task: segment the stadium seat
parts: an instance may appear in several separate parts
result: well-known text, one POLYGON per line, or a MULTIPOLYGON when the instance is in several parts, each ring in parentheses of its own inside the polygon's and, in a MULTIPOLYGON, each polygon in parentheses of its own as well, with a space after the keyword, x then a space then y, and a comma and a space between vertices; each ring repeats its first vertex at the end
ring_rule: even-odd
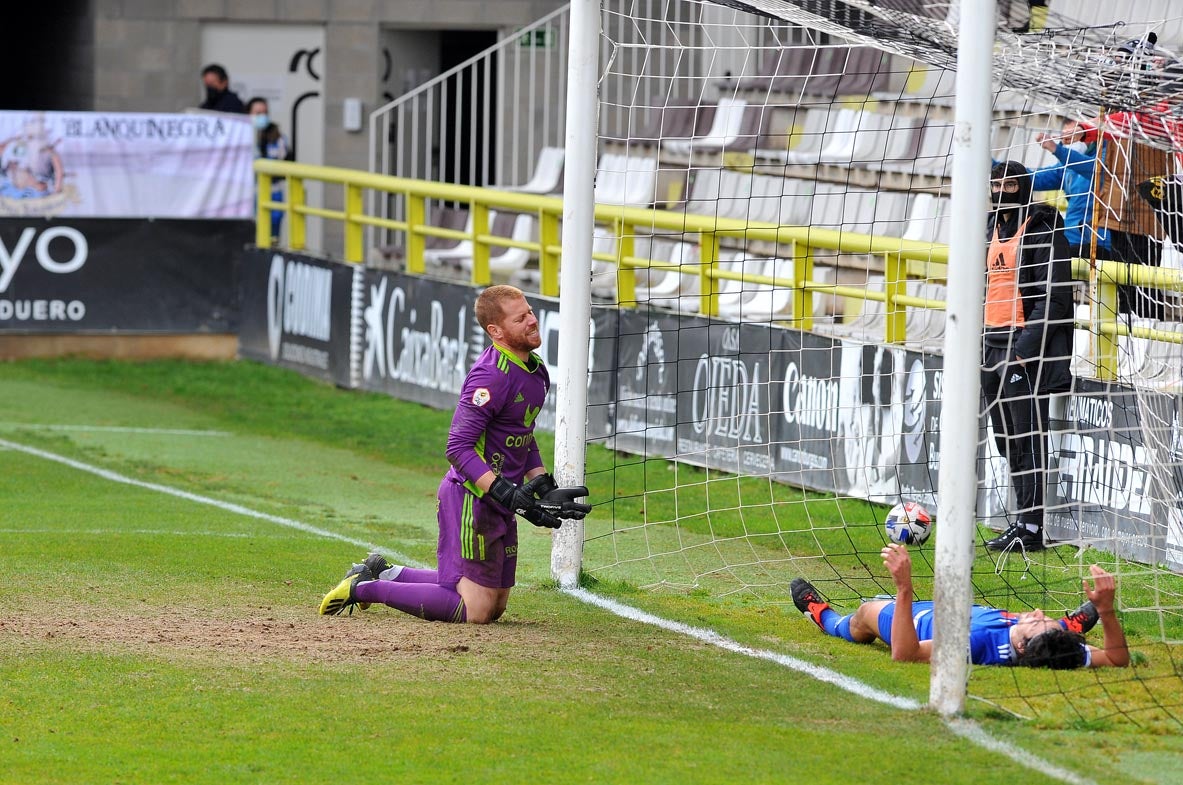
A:
POLYGON ((657 269, 651 270, 637 269, 636 302, 669 309, 684 310, 699 290, 698 260, 699 248, 694 244, 661 238, 638 237, 635 241, 635 255, 639 258, 647 258, 686 267, 684 272, 657 269))
POLYGON ((655 147, 671 139, 688 139, 705 132, 711 126, 716 106, 702 103, 696 98, 671 98, 663 105, 647 107, 649 121, 645 128, 629 136, 628 145, 655 147))
MULTIPOLYGON (((1176 392, 1183 383, 1183 344, 1160 341, 1150 341, 1141 365, 1135 377, 1135 382, 1161 389, 1165 388, 1176 392)), ((1166 332, 1183 333, 1183 323, 1168 321, 1155 321, 1148 325, 1155 329, 1166 332)))
POLYGON ((756 160, 786 163, 790 153, 797 153, 807 160, 816 160, 816 154, 820 152, 824 139, 824 135, 829 119, 830 111, 828 107, 809 108, 803 113, 804 119, 800 126, 795 125, 787 131, 789 135, 785 145, 759 146, 751 151, 756 160))
POLYGON ((540 152, 531 177, 527 183, 517 186, 495 186, 504 190, 527 193, 542 194, 552 194, 561 189, 564 165, 565 149, 560 147, 544 147, 540 152))
MULTIPOLYGON (((852 321, 831 324, 825 331, 835 336, 862 340, 882 341, 884 333, 884 320, 886 312, 886 305, 883 301, 867 299, 862 301, 860 313, 852 321)), ((881 274, 871 274, 866 278, 865 289, 870 292, 881 292, 885 290, 884 279, 881 274)))
MULTIPOLYGON (((471 241, 466 239, 457 241, 444 238, 433 238, 440 242, 438 246, 428 248, 424 253, 424 258, 427 263, 442 264, 466 257, 471 257, 473 247, 471 241)), ((471 211, 464 211, 465 221, 462 231, 471 236, 473 229, 473 220, 471 211)), ((489 223, 492 224, 493 218, 491 214, 489 223)))
POLYGON ((948 243, 948 233, 949 200, 927 193, 918 193, 912 196, 908 214, 907 225, 902 238, 919 242, 940 243, 948 243))
MULTIPOLYGON (((528 242, 537 239, 536 231, 537 219, 534 215, 490 211, 490 235, 505 237, 520 242, 528 242)), ((490 272, 504 276, 522 270, 531 258, 531 252, 523 248, 491 246, 489 263, 490 272)), ((456 250, 437 260, 455 265, 469 273, 472 269, 472 245, 470 241, 461 241, 461 246, 467 245, 467 253, 458 255, 456 250)))
MULTIPOLYGON (((861 112, 853 109, 842 109, 835 112, 827 112, 827 125, 821 133, 803 138, 801 146, 792 150, 786 151, 781 161, 788 164, 817 164, 827 157, 841 159, 841 150, 853 150, 861 112)), ((806 115, 814 114, 813 109, 806 115)))
POLYGON ((655 202, 658 163, 656 158, 644 156, 605 154, 600 157, 595 185, 595 201, 601 204, 648 207, 655 202))
POLYGON ((814 73, 820 63, 822 50, 812 46, 798 45, 771 49, 766 52, 757 76, 739 79, 735 88, 740 91, 753 91, 766 95, 770 93, 777 94, 800 95, 810 74, 814 73))
MULTIPOLYGON (((906 324, 906 346, 930 350, 940 350, 943 346, 943 338, 945 330, 946 310, 927 308, 910 305, 907 309, 906 324)), ((907 294, 935 301, 945 301, 947 297, 946 285, 917 279, 910 279, 906 285, 907 294)))
MULTIPOLYGON (((617 264, 593 258, 590 290, 594 297, 615 301, 617 297, 617 264)), ((606 254, 615 256, 616 250, 616 236, 612 231, 604 227, 596 226, 593 231, 592 254, 606 254)))
POLYGON ((662 145, 664 150, 673 154, 690 155, 697 151, 718 151, 735 145, 744 126, 747 102, 741 99, 721 98, 718 102, 713 117, 712 125, 705 135, 697 135, 688 139, 675 139, 665 140, 662 145))
POLYGON ((934 66, 916 60, 902 88, 898 91, 878 91, 871 96, 879 100, 897 102, 931 103, 951 106, 955 95, 955 71, 934 66))
POLYGON ((917 152, 914 160, 886 160, 879 162, 867 162, 866 168, 888 172, 946 177, 951 174, 951 152, 953 136, 953 126, 948 122, 938 124, 925 124, 921 130, 917 152))
MULTIPOLYGON (((792 290, 786 286, 772 286, 764 283, 744 282, 740 293, 719 294, 719 316, 747 322, 764 322, 789 318, 791 314, 792 290)), ((793 273, 793 260, 746 255, 737 260, 743 273, 779 279, 790 279, 793 273)))

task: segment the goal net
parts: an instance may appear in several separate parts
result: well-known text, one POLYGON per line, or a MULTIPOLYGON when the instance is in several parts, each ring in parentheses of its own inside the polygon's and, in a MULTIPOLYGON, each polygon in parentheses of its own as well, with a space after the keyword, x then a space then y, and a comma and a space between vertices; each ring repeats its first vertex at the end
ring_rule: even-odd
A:
MULTIPOLYGON (((610 448, 606 462, 588 464, 588 482, 613 499, 587 521, 583 568, 591 580, 733 608, 760 607, 777 635, 817 635, 794 609, 789 582, 805 576, 843 613, 894 589, 880 557, 889 507, 915 501, 936 515, 942 390, 965 381, 944 377, 945 284, 968 266, 949 256, 957 3, 916 0, 719 0, 615 0, 603 4, 597 203, 621 208, 596 226, 592 294, 602 304, 620 306, 614 339, 617 386, 590 441, 610 448)), ((1034 237, 1045 221, 1042 248, 1019 247, 1009 315, 989 330, 1002 362, 985 388, 978 454, 978 521, 972 579, 976 601, 1017 613, 1039 608, 1056 617, 1080 606, 1089 565, 1098 564, 1118 576, 1118 606, 1140 667, 1067 681, 1028 678, 1022 669, 974 669, 969 694, 1013 714, 1051 722, 1120 717, 1137 724, 1180 725, 1183 624, 1183 367, 1179 225, 1183 113, 1183 15, 1153 4, 1001 2, 995 55, 992 157, 1022 168, 1022 203, 1013 206, 1034 237), (1036 351, 1024 421, 1011 368, 1022 328, 1036 351), (997 550, 985 546, 1009 527, 1043 526, 997 550), (1154 5, 1161 18, 1115 18, 1125 14, 1154 5)), ((933 565, 931 541, 911 548, 919 597, 931 599, 933 565)), ((1000 274, 988 301, 1008 285, 1000 274)), ((1100 646, 1100 627, 1085 639, 1100 646)))

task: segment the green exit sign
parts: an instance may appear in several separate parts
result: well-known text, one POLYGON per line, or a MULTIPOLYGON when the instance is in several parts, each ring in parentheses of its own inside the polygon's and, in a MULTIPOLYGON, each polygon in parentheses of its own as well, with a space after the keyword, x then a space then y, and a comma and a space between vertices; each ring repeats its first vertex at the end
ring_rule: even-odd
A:
POLYGON ((554 48, 556 40, 556 32, 553 28, 547 27, 542 27, 525 32, 520 34, 519 41, 520 48, 526 48, 549 49, 554 48))

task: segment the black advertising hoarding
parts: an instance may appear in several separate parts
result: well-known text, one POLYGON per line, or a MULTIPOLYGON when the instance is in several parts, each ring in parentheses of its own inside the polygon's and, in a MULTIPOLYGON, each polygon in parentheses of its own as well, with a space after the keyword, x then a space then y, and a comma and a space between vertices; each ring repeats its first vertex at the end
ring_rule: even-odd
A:
POLYGON ((769 475, 774 469, 770 443, 769 402, 771 387, 769 383, 772 330, 766 326, 696 320, 683 322, 678 339, 677 447, 679 459, 686 462, 743 474, 769 475))
POLYGON ((916 501, 927 507, 932 515, 936 514, 936 490, 938 486, 938 469, 940 453, 939 436, 943 387, 943 357, 907 351, 904 355, 903 368, 902 415, 900 422, 900 444, 897 469, 900 499, 907 501, 916 501))
MULTIPOLYGON (((487 337, 475 319, 473 309, 477 290, 467 285, 390 272, 368 270, 363 273, 359 304, 361 310, 360 387, 443 409, 454 408, 467 371, 487 345, 487 337)), ((592 343, 588 387, 588 438, 607 433, 615 372, 615 310, 594 308, 591 320, 592 343)), ((561 326, 557 300, 527 295, 539 321, 542 344, 538 350, 551 372, 552 380, 557 379, 561 326)), ((552 390, 536 423, 541 430, 554 431, 555 422, 556 390, 552 390)))
POLYGON ((360 275, 360 268, 307 256, 264 249, 252 249, 247 252, 240 276, 241 315, 239 337, 239 352, 241 356, 285 367, 343 386, 350 385, 350 328, 352 291, 355 274, 360 275))
POLYGON ((0 332, 33 334, 128 333, 232 333, 237 329, 238 305, 235 276, 254 230, 250 221, 190 220, 1 218, 0 223, 0 332))
MULTIPOLYGON (((1178 397, 1078 379, 1066 406, 1066 429, 1058 435, 1057 468, 1046 497, 1046 530, 1052 539, 1094 544, 1140 562, 1151 564, 1167 562, 1169 530, 1180 531, 1180 512, 1178 502, 1180 456, 1183 452, 1183 439, 1179 438, 1178 397)), ((1172 542, 1169 548, 1175 570, 1181 567, 1180 543, 1172 542)))
POLYGON ((771 426, 774 464, 773 475, 778 481, 821 490, 835 490, 845 483, 838 478, 844 462, 835 459, 835 451, 841 427, 840 410, 840 378, 838 372, 838 342, 825 337, 793 330, 778 330, 771 371, 773 381, 771 426))
POLYGON ((474 291, 470 287, 399 273, 365 270, 362 275, 361 312, 360 383, 362 388, 441 409, 454 408, 467 371, 485 347, 485 337, 473 314, 474 291))
POLYGON ((689 341, 692 345, 687 355, 695 358, 706 346, 697 341, 694 332, 686 329, 691 324, 706 326, 706 320, 690 320, 675 315, 641 310, 620 310, 617 333, 618 359, 615 386, 614 445, 617 449, 644 455, 671 458, 677 455, 678 397, 678 368, 682 343, 689 341))

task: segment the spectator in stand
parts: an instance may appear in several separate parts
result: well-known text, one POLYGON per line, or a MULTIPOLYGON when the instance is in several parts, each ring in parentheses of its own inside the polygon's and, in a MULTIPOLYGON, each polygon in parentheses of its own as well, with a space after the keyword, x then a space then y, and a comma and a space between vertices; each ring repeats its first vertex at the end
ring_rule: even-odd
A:
POLYGON ((1058 163, 1030 171, 1033 191, 1049 191, 1062 190, 1067 200, 1063 233, 1073 257, 1092 259, 1095 233, 1096 258, 1111 258, 1111 250, 1109 229, 1095 229, 1093 186, 1098 136, 1095 126, 1069 119, 1063 125, 1060 137, 1039 133, 1037 140, 1043 148, 1055 156, 1058 163))
POLYGON ((209 64, 202 69, 202 78, 206 91, 206 98, 199 108, 206 110, 230 113, 246 113, 246 108, 238 95, 229 89, 229 78, 225 68, 217 64, 209 64))
MULTIPOLYGON (((270 120, 268 101, 262 97, 252 97, 247 104, 247 113, 250 118, 256 134, 256 157, 272 160, 290 161, 294 160, 294 153, 287 139, 280 131, 278 125, 270 120)), ((273 243, 278 241, 284 210, 271 210, 271 235, 273 243)), ((272 180, 271 201, 284 201, 284 184, 282 179, 276 178, 272 180)))
MULTIPOLYGON (((1168 149, 1183 150, 1183 126, 1174 117, 1170 101, 1164 98, 1139 111, 1114 112, 1103 115, 1095 124, 1102 135, 1098 157, 1101 165, 1095 190, 1100 204, 1098 226, 1109 229, 1112 259, 1133 264, 1160 266, 1164 232, 1152 205, 1138 196, 1139 184, 1167 176, 1172 169, 1168 149)), ((1113 63, 1121 67, 1115 73, 1123 79, 1139 79, 1142 72, 1152 81, 1166 73, 1177 73, 1178 63, 1156 48, 1157 36, 1150 31, 1142 38, 1128 41, 1111 52, 1113 63)), ((1119 312, 1157 319, 1164 318, 1165 302, 1161 292, 1151 287, 1119 286, 1119 312)))

